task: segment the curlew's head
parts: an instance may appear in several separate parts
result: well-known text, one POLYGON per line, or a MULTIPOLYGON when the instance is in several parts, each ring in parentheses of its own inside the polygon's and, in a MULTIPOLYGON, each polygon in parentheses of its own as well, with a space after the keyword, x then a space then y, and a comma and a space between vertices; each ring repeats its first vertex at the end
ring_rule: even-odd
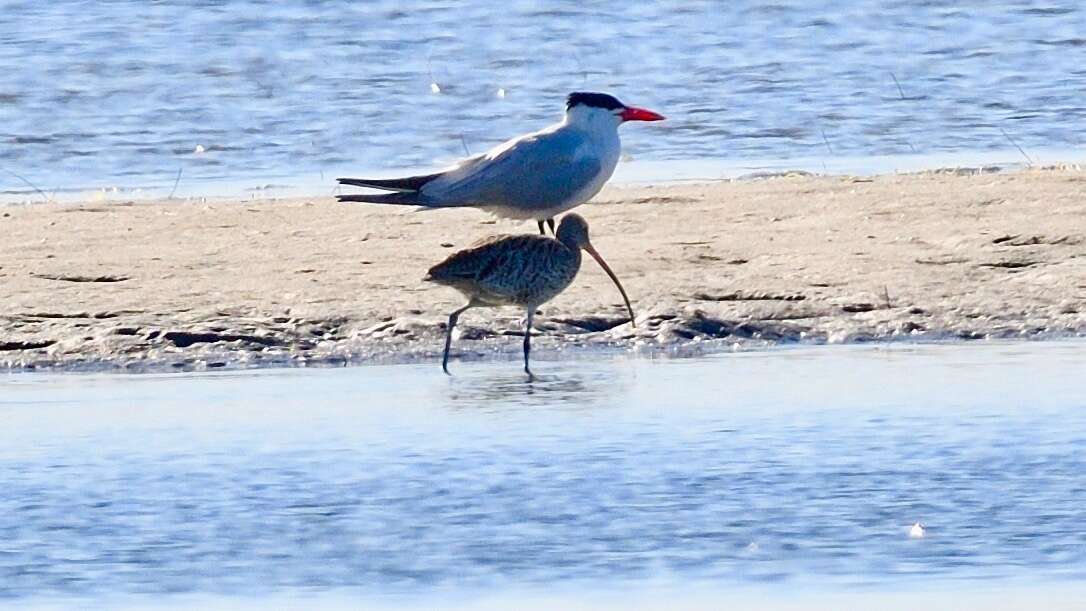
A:
POLYGON ((588 224, 584 218, 578 214, 574 213, 570 213, 563 217, 556 232, 555 237, 569 248, 576 249, 582 248, 585 245, 590 244, 588 224))
POLYGON ((567 97, 566 110, 567 121, 573 123, 591 123, 606 122, 616 127, 622 123, 629 121, 657 121, 665 119, 662 115, 646 109, 625 105, 613 96, 604 93, 588 92, 573 92, 567 97))
POLYGON ((618 278, 590 242, 588 225, 584 218, 577 214, 571 213, 562 218, 556 233, 556 239, 568 248, 575 250, 583 249, 593 257, 615 284, 622 296, 629 312, 631 325, 636 326, 634 321, 635 317, 630 301, 618 278))

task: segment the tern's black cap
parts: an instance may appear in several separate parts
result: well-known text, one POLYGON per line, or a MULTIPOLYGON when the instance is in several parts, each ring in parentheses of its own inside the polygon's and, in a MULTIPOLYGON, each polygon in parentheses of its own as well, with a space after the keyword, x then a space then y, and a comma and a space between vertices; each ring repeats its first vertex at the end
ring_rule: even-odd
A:
POLYGON ((601 108, 609 110, 615 110, 627 107, 616 98, 608 94, 593 92, 574 92, 568 95, 566 105, 567 111, 578 105, 584 105, 590 107, 601 108))

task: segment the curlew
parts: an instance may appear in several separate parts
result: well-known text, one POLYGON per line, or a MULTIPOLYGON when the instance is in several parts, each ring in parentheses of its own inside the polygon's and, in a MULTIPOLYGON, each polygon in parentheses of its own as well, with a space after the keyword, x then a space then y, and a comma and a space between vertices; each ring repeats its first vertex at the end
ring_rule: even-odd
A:
POLYGON ((426 208, 477 207, 504 218, 537 221, 540 233, 544 234, 544 221, 554 233, 554 217, 588 201, 600 190, 613 173, 620 157, 619 125, 628 121, 663 121, 663 116, 645 109, 625 105, 614 97, 604 93, 576 92, 568 95, 564 120, 550 127, 510 140, 484 153, 464 160, 449 169, 433 174, 387 179, 339 178, 338 183, 385 191, 389 193, 338 195, 338 201, 409 205, 426 208))
POLYGON ((526 308, 527 314, 523 345, 525 372, 532 378, 529 362, 531 329, 536 309, 565 290, 573 281, 581 265, 581 250, 588 252, 600 265, 619 289, 630 315, 630 323, 634 324, 634 314, 628 297, 618 278, 591 244, 587 222, 578 214, 569 214, 562 219, 554 238, 534 235, 494 236, 483 240, 464 250, 455 253, 430 269, 424 280, 455 288, 469 300, 465 305, 451 313, 448 321, 442 365, 444 372, 448 374, 448 361, 453 331, 459 317, 465 310, 475 307, 518 306, 526 308))

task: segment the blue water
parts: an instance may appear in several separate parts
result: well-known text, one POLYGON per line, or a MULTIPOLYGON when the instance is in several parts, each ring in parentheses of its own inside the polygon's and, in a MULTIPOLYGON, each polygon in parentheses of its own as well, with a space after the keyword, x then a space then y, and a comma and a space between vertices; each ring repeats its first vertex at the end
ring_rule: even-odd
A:
POLYGON ((310 2, 302 0, 213 2, 39 2, 6 0, 0 11, 0 192, 28 198, 70 189, 141 188, 182 195, 208 191, 208 184, 328 185, 337 172, 378 171, 446 162, 555 120, 570 89, 602 89, 670 116, 666 123, 623 127, 626 154, 640 160, 833 158, 994 150, 1079 149, 1086 143, 1086 8, 1072 1, 846 0, 747 2, 586 2, 579 0, 484 2, 310 2))
POLYGON ((603 359, 538 363, 541 381, 526 383, 513 362, 459 363, 449 379, 434 364, 185 375, 9 375, 0 381, 0 605, 61 597, 86 602, 118 595, 264 597, 350 591, 348 600, 523 588, 596 590, 655 581, 728 590, 760 585, 842 590, 936 583, 982 589, 993 583, 1072 585, 1086 579, 1086 385, 1081 374, 1086 343, 800 348, 679 360, 603 359), (928 528, 925 538, 909 538, 908 529, 917 520, 928 528))

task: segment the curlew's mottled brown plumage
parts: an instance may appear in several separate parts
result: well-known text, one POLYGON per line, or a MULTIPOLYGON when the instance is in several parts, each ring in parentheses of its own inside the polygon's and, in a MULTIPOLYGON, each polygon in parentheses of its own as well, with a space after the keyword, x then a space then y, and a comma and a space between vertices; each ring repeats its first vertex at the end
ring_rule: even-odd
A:
POLYGON ((425 279, 458 289, 469 301, 449 316, 442 366, 446 374, 453 330, 460 314, 472 307, 517 306, 527 308, 527 318, 524 341, 525 372, 532 377, 529 366, 530 334, 534 313, 539 306, 558 295, 573 282, 580 267, 582 248, 594 257, 617 286, 628 308, 632 325, 634 314, 626 293, 618 279, 590 243, 587 223, 580 215, 570 214, 562 219, 554 238, 536 235, 494 236, 481 241, 464 250, 455 253, 431 269, 425 279))

